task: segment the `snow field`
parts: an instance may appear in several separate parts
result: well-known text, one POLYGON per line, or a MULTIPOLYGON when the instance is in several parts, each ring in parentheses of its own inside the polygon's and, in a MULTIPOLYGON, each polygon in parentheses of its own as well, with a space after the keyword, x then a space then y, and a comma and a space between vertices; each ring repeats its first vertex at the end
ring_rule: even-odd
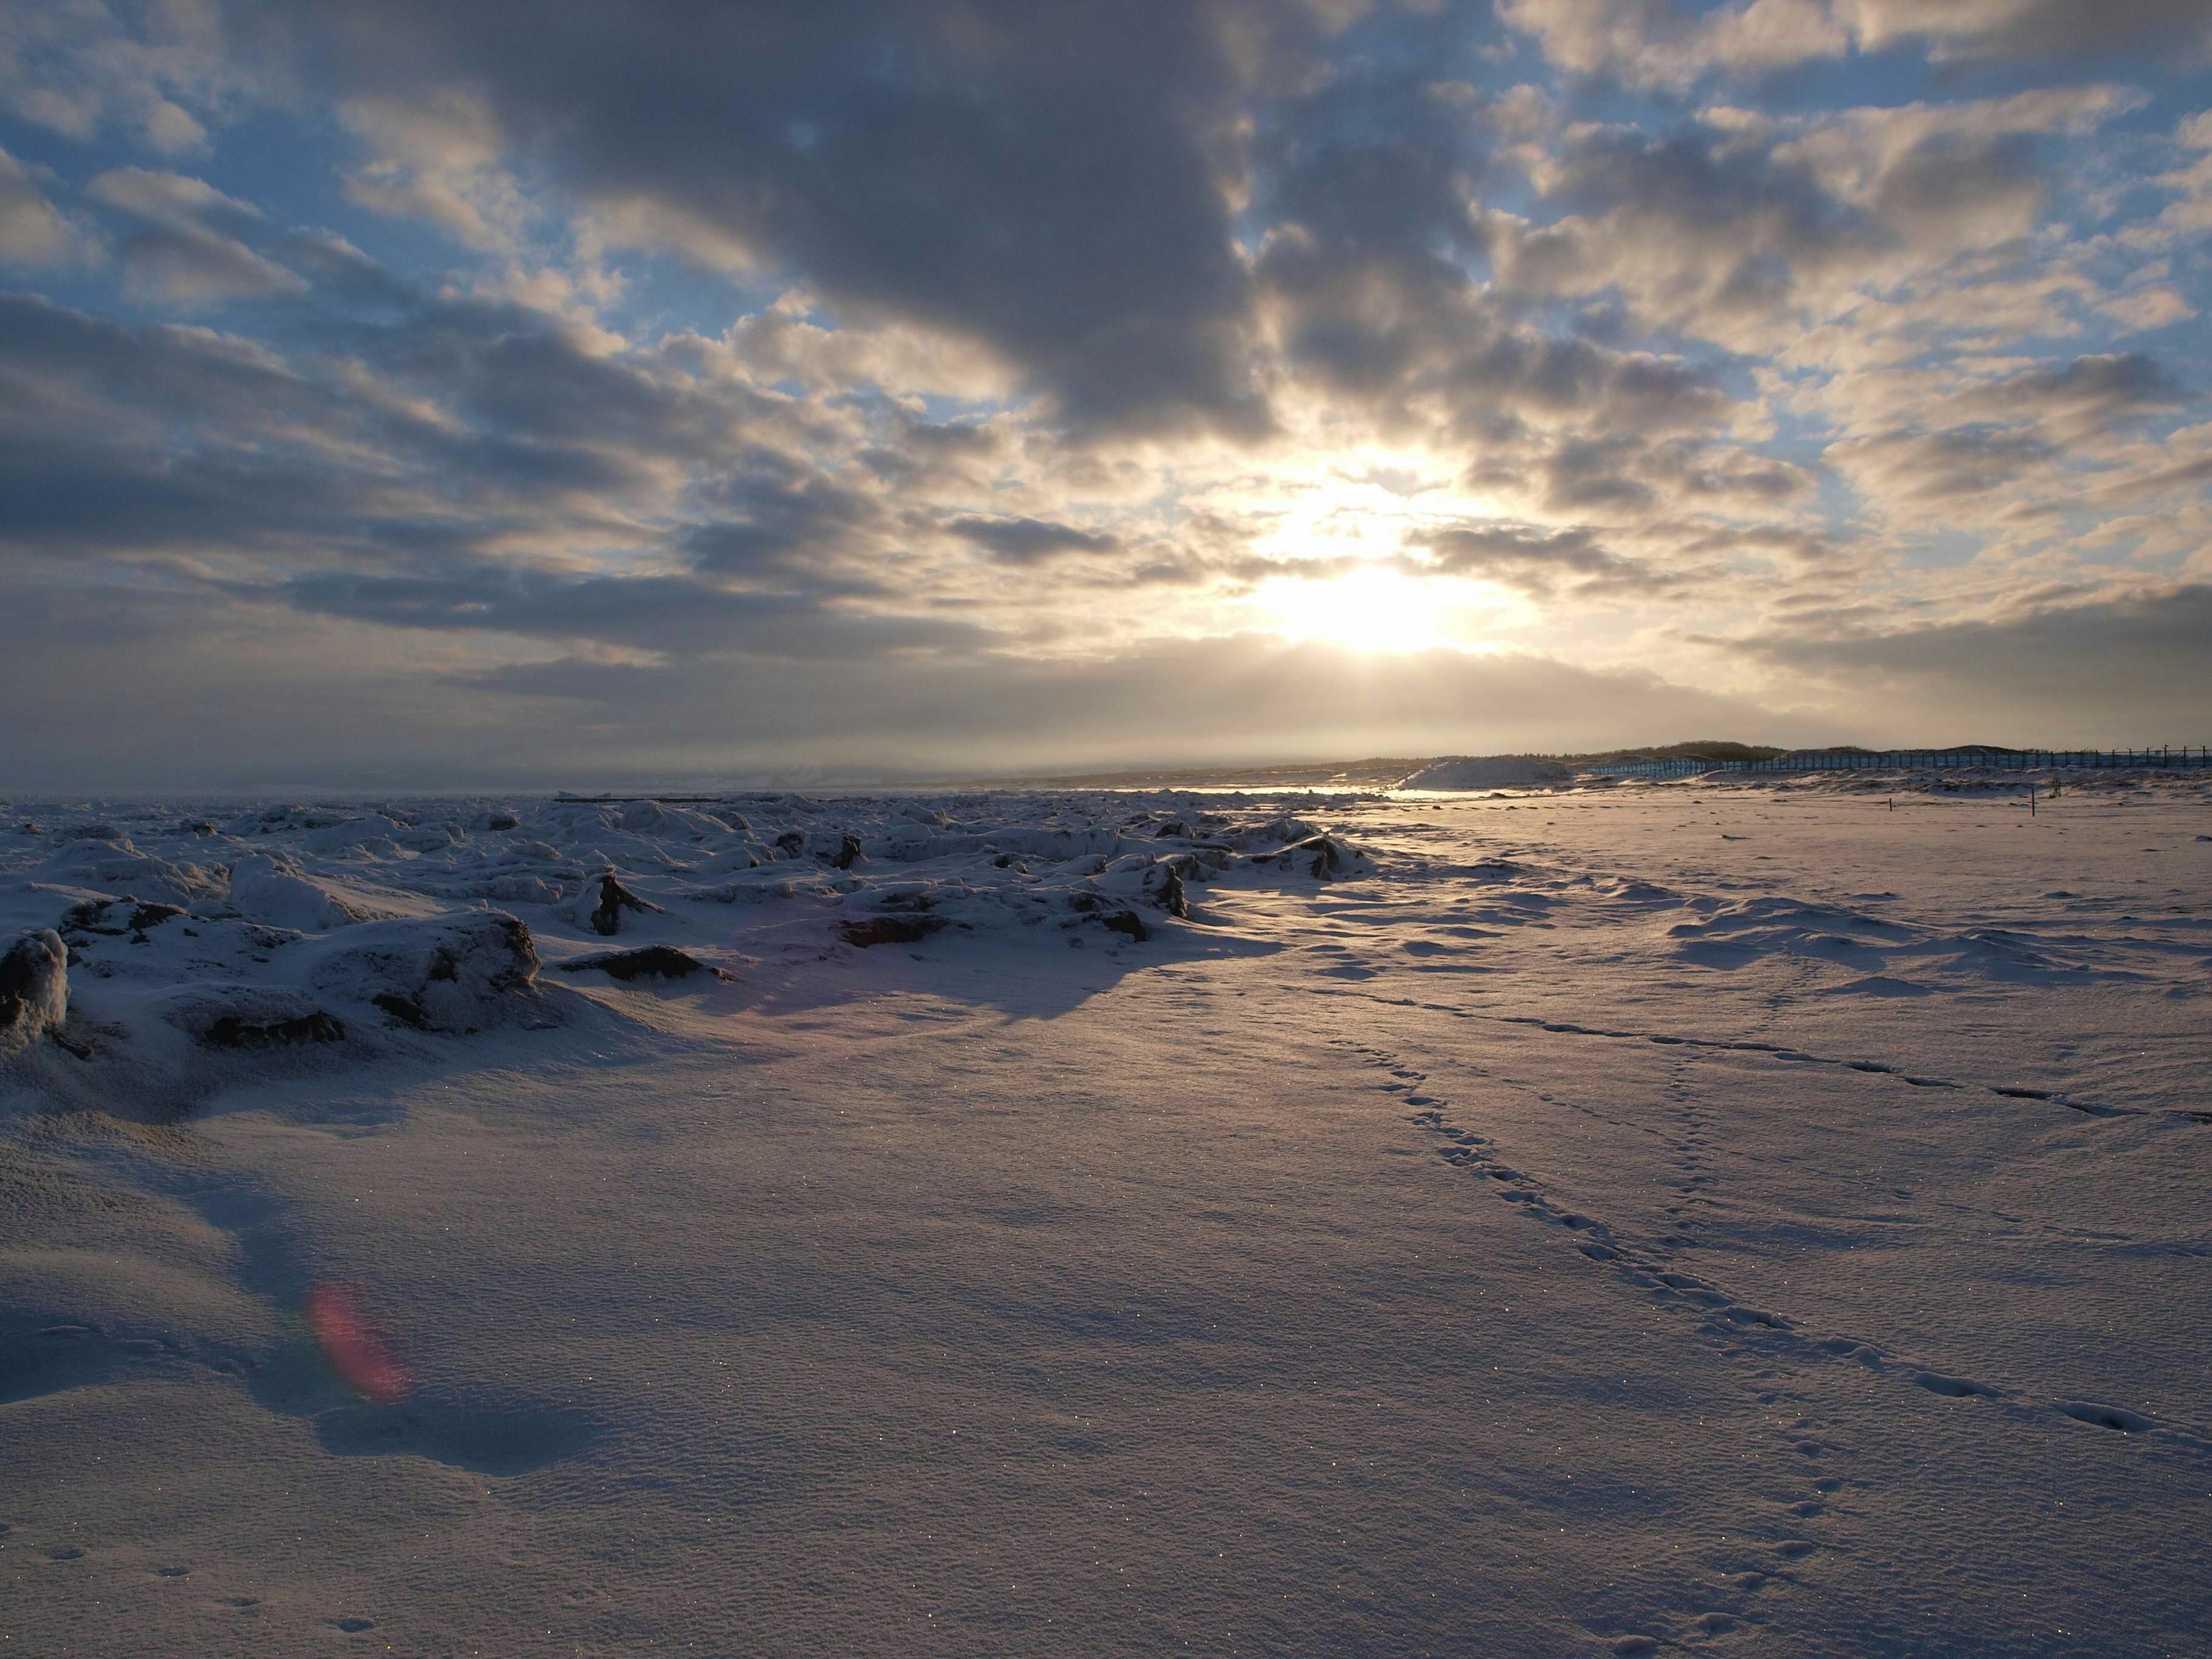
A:
POLYGON ((1669 785, 1466 798, 1245 802, 1116 797, 665 806, 393 803, 377 813, 27 809, 0 898, 21 929, 70 922, 67 1020, 5 1062, 0 1194, 0 1627, 22 1651, 413 1652, 2203 1653, 2212 1428, 2201 1389, 2208 1323, 2207 799, 2190 787, 2072 792, 2030 818, 2006 798, 1669 785), (348 1286, 405 1363, 411 1391, 386 1403, 353 1394, 318 1355, 301 1310, 325 1285, 348 1286), (660 945, 727 975, 554 970, 660 945), (595 931, 605 873, 646 904, 595 931), (886 916, 945 925, 866 946, 850 937, 886 916), (1180 919, 1156 870, 1190 871, 1180 919))

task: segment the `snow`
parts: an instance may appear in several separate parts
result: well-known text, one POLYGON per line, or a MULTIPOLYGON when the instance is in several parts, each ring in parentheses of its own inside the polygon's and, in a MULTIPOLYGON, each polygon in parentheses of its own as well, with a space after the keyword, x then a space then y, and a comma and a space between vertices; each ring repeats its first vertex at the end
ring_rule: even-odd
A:
POLYGON ((2018 778, 1705 779, 1450 797, 1054 793, 702 802, 11 803, 0 836, 0 942, 51 928, 70 960, 0 1083, 0 1652, 1031 1652, 2203 1654, 2212 1420, 2202 1385, 2212 1320, 2212 797, 2198 781, 2102 775, 2028 807, 2018 778))
POLYGON ((1399 787, 1408 791, 1466 792, 1567 782, 1572 773, 1561 764, 1524 757, 1490 757, 1437 761, 1404 779, 1399 787))

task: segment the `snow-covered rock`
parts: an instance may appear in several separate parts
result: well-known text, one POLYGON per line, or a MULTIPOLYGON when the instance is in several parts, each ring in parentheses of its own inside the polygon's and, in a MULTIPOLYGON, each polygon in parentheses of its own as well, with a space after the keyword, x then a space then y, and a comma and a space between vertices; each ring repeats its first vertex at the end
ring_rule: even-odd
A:
POLYGON ((0 1057, 19 1052, 46 1033, 61 1030, 68 1012, 67 950, 58 934, 50 928, 22 934, 0 957, 0 1057))
POLYGON ((293 946, 305 982, 333 1000, 374 1006, 404 1024, 444 1033, 471 1032, 505 1022, 520 1012, 535 988, 539 960, 528 927, 505 911, 484 910, 359 924, 328 937, 293 946))

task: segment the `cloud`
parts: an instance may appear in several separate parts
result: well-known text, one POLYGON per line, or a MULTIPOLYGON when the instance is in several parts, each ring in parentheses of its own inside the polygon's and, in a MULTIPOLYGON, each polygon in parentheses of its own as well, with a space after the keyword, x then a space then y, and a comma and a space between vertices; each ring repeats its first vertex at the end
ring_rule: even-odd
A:
POLYGON ((2089 8, 2064 0, 1850 0, 1846 9, 1863 49, 1876 52, 1899 40, 1925 43, 1936 61, 1999 59, 2037 63, 2085 58, 2101 60, 2150 49, 2166 49, 2176 54, 2163 68, 2188 67, 2212 47, 2212 19, 2195 0, 2120 0, 2089 8))
POLYGON ((258 232, 263 221, 258 210, 194 178, 127 167, 100 174, 87 187, 92 198, 125 215, 140 227, 125 238, 120 248, 128 292, 139 301, 192 308, 232 301, 302 294, 308 285, 299 275, 251 250, 240 235, 258 232))
MULTIPOLYGON (((564 754, 566 723, 586 722, 623 757, 733 754, 733 708, 780 720, 777 753, 875 757, 1048 744, 1053 721, 1097 757, 1188 743, 1469 746, 1468 696, 1553 732, 1539 689, 1617 723, 1650 706, 1748 720, 1778 696, 1850 708, 1877 641, 2040 617, 2092 655, 2135 637, 2089 613, 2212 577, 2212 422, 2203 422, 2212 123, 2179 110, 2197 13, 2124 0, 2094 15, 2030 0, 1534 0, 1280 5, 1261 0, 684 5, 550 0, 525 33, 484 0, 19 9, 0 27, 0 88, 39 168, 0 157, 0 257, 59 297, 0 296, 0 582, 40 592, 60 651, 128 678, 100 628, 154 641, 142 684, 188 689, 198 627, 234 654, 213 677, 242 746, 266 732, 229 702, 260 651, 270 696, 302 684, 313 653, 422 754, 448 752, 436 709, 564 754), (1513 672, 1283 652, 1252 631, 1334 596, 1433 608, 1442 634, 1512 659, 1513 672), (1863 651, 1850 673, 1791 665, 1825 638, 1863 651), (283 219, 276 204, 321 201, 348 233, 283 219), (1668 662, 1674 687, 1618 673, 1634 661, 1668 662)), ((338 699, 302 693, 340 731, 362 729, 338 699)))
POLYGON ((97 256, 98 244, 87 232, 56 208, 41 188, 39 181, 4 149, 0 149, 0 264, 50 269, 79 263, 97 256))
POLYGON ((1499 14, 1512 28, 1534 36, 1550 61, 1577 74, 1608 76, 1636 88, 1682 88, 1714 72, 1756 75, 1844 54, 1850 44, 1850 31, 1824 0, 1753 0, 1692 13, 1667 0, 1504 0, 1499 14))
POLYGON ((1490 580, 1536 598, 1550 598, 1565 587, 1586 597, 1657 594, 1682 586, 1683 577, 1616 556, 1602 546, 1593 532, 1580 528, 1549 532, 1526 525, 1454 526, 1420 532, 1408 538, 1408 544, 1425 550, 1429 557, 1414 564, 1416 570, 1490 580))
POLYGON ((21 120, 84 141, 118 129, 161 155, 191 153, 208 146, 208 125, 235 105, 264 100, 277 91, 264 72, 271 59, 254 48, 260 27, 210 4, 177 3, 131 7, 79 3, 16 6, 0 16, 0 106, 21 120))
POLYGON ((1682 91, 1711 76, 1755 77, 1850 54, 1918 46, 1935 62, 2101 62, 2160 49, 2177 52, 2185 65, 2212 50, 2212 21, 2194 0, 2126 0, 2092 9, 2069 0, 1738 0, 1701 9, 1678 0, 1503 0, 1499 15, 1511 27, 1534 39, 1549 61, 1577 75, 1607 76, 1633 88, 1682 91))
POLYGON ((1231 234, 1233 134, 1245 64, 1275 64, 1315 27, 1290 9, 1243 9, 1258 54, 1233 52, 1211 9, 1155 0, 982 11, 963 6, 799 9, 763 0, 701 11, 670 0, 626 8, 621 29, 606 30, 586 0, 540 7, 526 40, 516 38, 508 10, 477 0, 435 4, 305 8, 318 74, 343 88, 346 109, 385 153, 359 178, 395 207, 410 191, 422 210, 459 226, 483 213, 462 193, 429 194, 449 175, 453 125, 422 112, 454 109, 464 88, 481 89, 483 127, 537 157, 601 216, 601 236, 630 235, 706 263, 802 270, 816 289, 860 319, 885 315, 981 343, 1008 362, 1070 422, 1087 429, 1153 430, 1199 422, 1249 433, 1266 425, 1246 356, 1249 289, 1231 234))

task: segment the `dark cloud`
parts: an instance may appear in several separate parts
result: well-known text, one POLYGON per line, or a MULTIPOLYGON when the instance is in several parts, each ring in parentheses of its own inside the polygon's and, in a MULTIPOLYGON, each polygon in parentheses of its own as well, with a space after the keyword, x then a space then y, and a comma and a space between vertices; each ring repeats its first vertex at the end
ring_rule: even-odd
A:
POLYGON ((2128 420, 2182 410, 2191 400, 2168 368, 2139 352, 2078 356, 2068 362, 2021 370, 1960 399, 1965 408, 1997 418, 2036 420, 2075 434, 2087 434, 2128 420))
POLYGON ((750 655, 831 662, 921 648, 974 649, 990 641, 987 631, 964 622, 834 611, 811 597, 729 589, 686 576, 561 576, 480 566, 433 576, 392 577, 313 575, 295 579, 273 595, 298 611, 398 628, 502 634, 628 647, 648 652, 703 654, 742 651, 750 655))
POLYGON ((2145 66, 2184 70, 2212 49, 2212 16, 2197 0, 2108 0, 2092 7, 2069 0, 1859 0, 1860 38, 1865 46, 1875 49, 1897 40, 1924 42, 1940 59, 2017 60, 2041 64, 2083 60, 2101 68, 2117 58, 2165 48, 2172 54, 2145 66))
MULTIPOLYGON (((19 637, 0 658, 0 699, 46 712, 0 731, 0 765, 18 789, 349 788, 583 785, 647 778, 783 775, 831 765, 890 775, 969 775, 995 769, 1375 752, 1433 753, 1668 739, 1692 728, 1779 733, 1784 740, 1829 741, 1833 728, 1638 672, 1595 672, 1535 654, 1472 657, 1450 650, 1382 659, 1257 636, 1151 642, 1104 656, 1048 661, 998 652, 981 641, 919 640, 894 628, 871 640, 866 620, 832 621, 850 651, 799 639, 789 653, 739 649, 630 662, 580 653, 486 667, 445 649, 459 629, 400 629, 351 620, 334 592, 330 611, 304 610, 202 586, 0 583, 0 602, 19 637)), ((458 597, 368 589, 353 602, 422 620, 458 597)), ((603 589, 554 596, 526 590, 502 621, 534 608, 553 623, 599 602, 603 589)), ((649 602, 678 611, 693 595, 666 590, 649 602)), ((760 626, 771 647, 788 613, 760 626)), ((496 607, 511 602, 486 585, 477 598, 496 607)))
POLYGON ((742 248, 763 264, 796 270, 857 315, 876 309, 984 341, 1013 362, 1079 427, 1152 428, 1195 420, 1249 431, 1266 421, 1246 367, 1249 287, 1230 235, 1235 120, 1252 64, 1297 54, 1313 27, 1295 7, 1191 6, 1176 0, 1089 0, 1042 8, 1006 0, 909 5, 746 0, 708 9, 668 1, 553 0, 518 34, 511 9, 479 0, 398 0, 373 8, 326 5, 289 9, 311 76, 325 86, 404 101, 447 86, 482 91, 501 131, 588 198, 625 210, 668 242, 718 258, 742 248), (1239 11, 1237 51, 1224 26, 1239 11))
POLYGON ((1428 557, 1414 567, 1447 574, 1474 577, 1500 583, 1536 598, 1550 598, 1566 588, 1585 597, 1648 597, 1681 586, 1682 576, 1612 554, 1587 527, 1548 532, 1532 526, 1513 524, 1455 526, 1427 531, 1408 538, 1408 545, 1424 550, 1428 557))
POLYGON ((1113 536, 1029 518, 991 519, 969 515, 955 518, 945 526, 951 534, 985 550, 996 562, 1015 565, 1037 564, 1061 554, 1077 552, 1106 553, 1115 550, 1121 544, 1113 536))
POLYGON ((1805 616, 1790 629, 1734 642, 1734 649, 1784 672, 1844 686, 1873 720, 1911 724, 1932 738, 1928 716, 1940 713, 1961 731, 1970 725, 1990 741, 2128 744, 2190 739, 2212 720, 2212 586, 2181 585, 2096 601, 2027 607, 1997 618, 1886 627, 1887 617, 1805 616))
POLYGON ((1863 488, 1918 501, 1935 501, 1987 494, 2004 487, 2059 453, 2056 446, 2033 433, 1981 424, 1928 433, 1901 431, 1832 446, 1827 459, 1860 476, 1863 488))

